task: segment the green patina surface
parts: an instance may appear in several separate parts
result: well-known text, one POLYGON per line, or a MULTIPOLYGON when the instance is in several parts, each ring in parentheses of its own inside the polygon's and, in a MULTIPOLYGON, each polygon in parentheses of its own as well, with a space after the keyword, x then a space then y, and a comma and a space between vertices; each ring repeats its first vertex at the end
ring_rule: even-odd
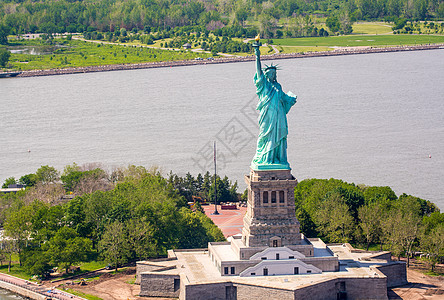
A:
POLYGON ((281 86, 276 79, 277 66, 267 66, 263 71, 261 66, 259 45, 255 45, 256 62, 256 72, 254 80, 259 101, 257 108, 259 112, 259 124, 260 130, 257 143, 256 153, 251 164, 252 170, 280 170, 291 169, 287 159, 287 143, 288 127, 286 115, 290 109, 296 102, 296 96, 292 92, 284 93, 281 86))

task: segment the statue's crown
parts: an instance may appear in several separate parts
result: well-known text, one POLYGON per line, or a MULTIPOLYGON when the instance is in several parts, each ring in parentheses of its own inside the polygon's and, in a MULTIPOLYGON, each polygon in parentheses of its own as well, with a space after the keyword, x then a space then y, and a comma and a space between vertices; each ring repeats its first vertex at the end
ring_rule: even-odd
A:
POLYGON ((279 66, 277 65, 273 65, 273 64, 272 62, 270 66, 269 66, 265 64, 265 68, 262 69, 265 71, 272 69, 275 70, 279 70, 279 66))

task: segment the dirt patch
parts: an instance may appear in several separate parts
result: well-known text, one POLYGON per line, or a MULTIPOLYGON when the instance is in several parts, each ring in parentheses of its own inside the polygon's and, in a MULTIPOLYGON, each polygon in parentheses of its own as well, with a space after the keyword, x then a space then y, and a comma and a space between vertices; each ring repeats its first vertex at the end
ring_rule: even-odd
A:
MULTIPOLYGON (((444 298, 444 276, 429 276, 420 272, 426 270, 426 265, 413 261, 407 271, 408 284, 400 287, 390 289, 388 292, 389 299, 397 299, 420 300, 440 300, 444 298)), ((444 265, 438 265, 435 269, 441 273, 444 269, 444 265)))
POLYGON ((59 286, 60 290, 64 287, 70 288, 74 290, 99 297, 104 300, 146 300, 150 299, 165 300, 172 300, 169 298, 159 298, 139 297, 140 289, 140 285, 133 284, 135 278, 136 268, 132 267, 124 270, 116 274, 113 274, 108 271, 99 272, 100 277, 91 281, 85 281, 85 285, 75 284, 71 281, 60 282, 59 286))
POLYGON ((134 275, 122 275, 120 276, 114 276, 105 278, 91 282, 90 282, 85 286, 76 286, 71 288, 73 289, 85 293, 97 296, 105 300, 116 300, 139 299, 145 299, 147 298, 137 297, 140 292, 140 286, 138 285, 127 283, 134 279, 134 275))

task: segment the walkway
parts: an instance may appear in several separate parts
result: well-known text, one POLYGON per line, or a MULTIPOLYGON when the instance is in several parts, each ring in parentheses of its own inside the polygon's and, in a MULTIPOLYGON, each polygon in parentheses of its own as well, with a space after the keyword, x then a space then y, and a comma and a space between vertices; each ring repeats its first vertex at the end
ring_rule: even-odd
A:
POLYGON ((218 204, 218 209, 219 215, 211 215, 214 211, 214 204, 209 205, 202 205, 206 215, 219 227, 223 233, 225 237, 228 237, 242 232, 243 222, 243 218, 246 212, 246 207, 240 207, 236 210, 222 210, 218 204))
MULTIPOLYGON (((65 292, 57 289, 53 289, 49 290, 48 288, 26 280, 12 276, 0 272, 0 281, 2 281, 11 284, 47 297, 50 297, 54 299, 67 300, 85 300, 85 299, 65 292)), ((18 291, 13 291, 16 293, 18 291)))

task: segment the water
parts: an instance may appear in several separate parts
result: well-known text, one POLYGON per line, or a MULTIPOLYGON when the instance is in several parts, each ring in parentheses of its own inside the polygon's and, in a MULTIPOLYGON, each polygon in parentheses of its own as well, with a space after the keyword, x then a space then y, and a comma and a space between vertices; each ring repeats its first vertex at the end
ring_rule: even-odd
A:
MULTIPOLYGON (((0 117, 0 182, 11 176, 19 177, 35 171, 42 165, 51 165, 62 171, 66 164, 100 162, 110 168, 130 164, 161 167, 165 174, 171 170, 179 174, 213 171, 212 142, 217 139, 218 153, 218 172, 238 181, 244 189, 243 174, 249 173, 249 165, 254 153, 257 133, 254 107, 256 100, 253 82, 254 62, 153 69, 0 80, 1 110, 0 117)), ((298 101, 289 114, 288 158, 295 176, 300 180, 308 178, 337 178, 358 184, 377 185, 388 185, 398 194, 407 193, 432 201, 444 210, 444 186, 440 183, 444 172, 444 87, 442 83, 444 66, 444 50, 297 59, 275 61, 283 67, 278 73, 278 80, 286 91, 292 90, 298 97, 298 101)))
POLYGON ((21 300, 26 298, 23 298, 23 297, 6 290, 0 288, 0 300, 21 300))

